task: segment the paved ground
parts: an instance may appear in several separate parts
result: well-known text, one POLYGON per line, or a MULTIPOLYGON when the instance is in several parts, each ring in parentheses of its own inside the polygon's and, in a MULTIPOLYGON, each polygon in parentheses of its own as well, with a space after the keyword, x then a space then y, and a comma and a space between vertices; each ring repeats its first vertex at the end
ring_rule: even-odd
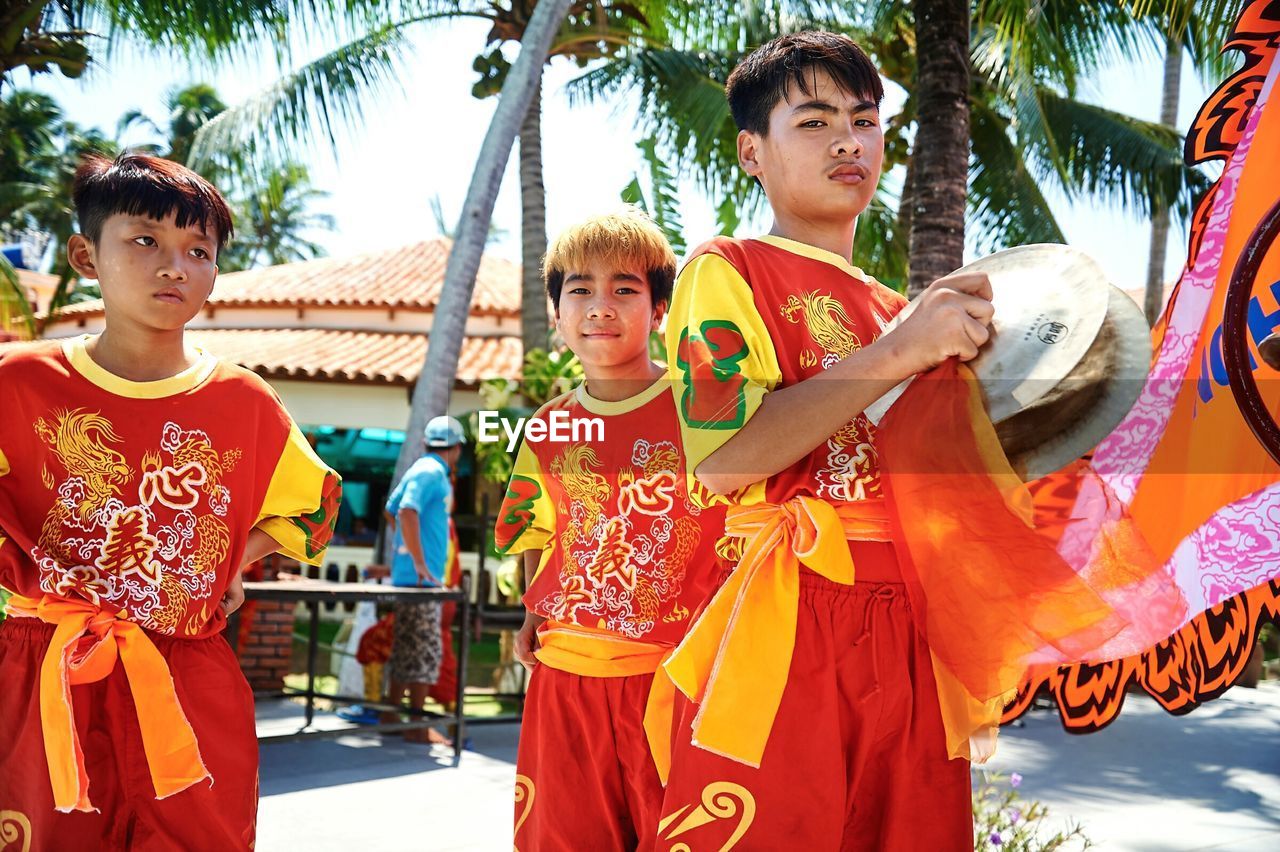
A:
MULTIPOLYGON (((1145 698, 1131 697, 1119 719, 1104 732, 1082 737, 1065 735, 1053 713, 1037 712, 1021 727, 1006 729, 993 769, 1023 775, 1022 793, 1047 803, 1054 819, 1081 821, 1098 849, 1122 852, 1189 852, 1193 850, 1280 851, 1280 684, 1273 682, 1258 690, 1238 689, 1184 717, 1170 717, 1145 698)), ((483 852, 510 849, 511 794, 518 729, 509 724, 472 727, 473 749, 453 768, 451 753, 403 743, 402 739, 354 734, 337 739, 266 745, 262 749, 262 782, 258 850, 284 850, 483 852)), ((260 729, 278 731, 297 725, 292 706, 262 706, 260 729)))

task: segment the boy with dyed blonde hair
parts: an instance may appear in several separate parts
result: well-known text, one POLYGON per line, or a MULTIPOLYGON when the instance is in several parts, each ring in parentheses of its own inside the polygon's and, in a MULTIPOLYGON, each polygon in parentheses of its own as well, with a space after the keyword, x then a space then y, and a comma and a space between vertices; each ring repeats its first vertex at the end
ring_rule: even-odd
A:
POLYGON ((560 234, 545 257, 544 274, 560 334, 582 363, 585 383, 540 409, 538 418, 565 411, 572 420, 598 418, 603 424, 603 441, 524 441, 495 530, 502 552, 522 553, 531 582, 524 598, 529 614, 517 637, 517 657, 532 671, 517 762, 515 841, 519 849, 650 849, 656 836, 662 789, 643 723, 654 670, 680 639, 715 579, 714 545, 723 527, 723 509, 709 507, 706 491, 689 491, 676 412, 665 368, 649 359, 649 339, 663 319, 676 271, 676 258, 662 233, 643 213, 630 210, 591 218, 560 234))

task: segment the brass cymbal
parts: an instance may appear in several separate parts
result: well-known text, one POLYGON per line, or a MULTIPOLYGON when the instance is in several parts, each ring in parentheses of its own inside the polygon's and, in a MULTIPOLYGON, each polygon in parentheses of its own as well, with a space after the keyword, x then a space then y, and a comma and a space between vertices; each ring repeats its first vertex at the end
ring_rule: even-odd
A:
MULTIPOLYGON (((1024 480, 1036 479, 1063 467, 1090 451, 1123 420, 1137 399, 1151 363, 1150 331, 1140 308, 1125 293, 1109 283, 1099 265, 1084 252, 1061 244, 1040 244, 1006 249, 962 267, 958 272, 986 272, 992 284, 994 313, 991 337, 969 364, 980 384, 987 410, 1011 464, 1024 480)), ((905 387, 905 382, 865 411, 876 424, 905 387)), ((913 310, 914 302, 888 325, 887 334, 913 310)))
POLYGON ((1085 356, 1102 327, 1109 305, 1108 283, 1100 267, 1090 256, 1062 245, 1040 244, 1003 250, 962 267, 958 272, 984 272, 990 277, 995 312, 991 327, 991 338, 969 365, 982 383, 991 420, 996 424, 1018 413, 1052 390, 1085 356))

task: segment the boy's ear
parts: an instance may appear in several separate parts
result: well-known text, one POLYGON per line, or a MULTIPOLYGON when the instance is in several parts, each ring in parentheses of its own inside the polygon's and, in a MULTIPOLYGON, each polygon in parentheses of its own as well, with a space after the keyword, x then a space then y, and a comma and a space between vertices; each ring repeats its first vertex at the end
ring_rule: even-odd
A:
POLYGON ((80 277, 88 279, 95 279, 99 277, 96 267, 95 248, 91 242, 82 234, 74 234, 68 239, 67 250, 68 262, 80 277))
POLYGON ((758 138, 747 130, 741 130, 737 137, 737 149, 739 164, 750 176, 758 178, 761 172, 758 160, 758 138))
POLYGON ((666 301, 660 301, 654 307, 653 314, 651 320, 651 330, 656 331, 658 330, 668 309, 668 305, 666 301))

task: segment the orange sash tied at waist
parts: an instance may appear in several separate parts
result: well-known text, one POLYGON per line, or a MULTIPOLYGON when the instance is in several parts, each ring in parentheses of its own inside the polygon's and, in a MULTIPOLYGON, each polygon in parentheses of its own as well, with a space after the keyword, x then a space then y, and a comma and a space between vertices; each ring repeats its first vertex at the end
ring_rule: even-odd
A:
POLYGON ((534 653, 539 662, 568 673, 591 677, 622 677, 653 673, 671 650, 670 646, 642 641, 615 634, 547 620, 538 630, 539 647, 534 653))
POLYGON ((56 627, 41 666, 39 692, 42 731, 55 807, 59 812, 94 811, 88 795, 89 781, 72 708, 72 686, 96 682, 110 675, 118 660, 123 664, 136 710, 143 745, 156 797, 163 799, 211 776, 200 755, 196 736, 179 702, 167 663, 140 625, 112 615, 90 603, 45 595, 38 599, 14 595, 5 606, 8 616, 35 617, 56 627))
POLYGON ((889 541, 890 523, 882 500, 835 504, 802 495, 782 503, 730 507, 726 519, 726 534, 747 539, 740 561, 663 667, 652 688, 645 723, 661 778, 666 782, 670 759, 670 724, 675 687, 699 704, 692 731, 694 745, 758 768, 785 688, 794 651, 801 565, 838 584, 853 585, 855 572, 848 540, 889 541))

